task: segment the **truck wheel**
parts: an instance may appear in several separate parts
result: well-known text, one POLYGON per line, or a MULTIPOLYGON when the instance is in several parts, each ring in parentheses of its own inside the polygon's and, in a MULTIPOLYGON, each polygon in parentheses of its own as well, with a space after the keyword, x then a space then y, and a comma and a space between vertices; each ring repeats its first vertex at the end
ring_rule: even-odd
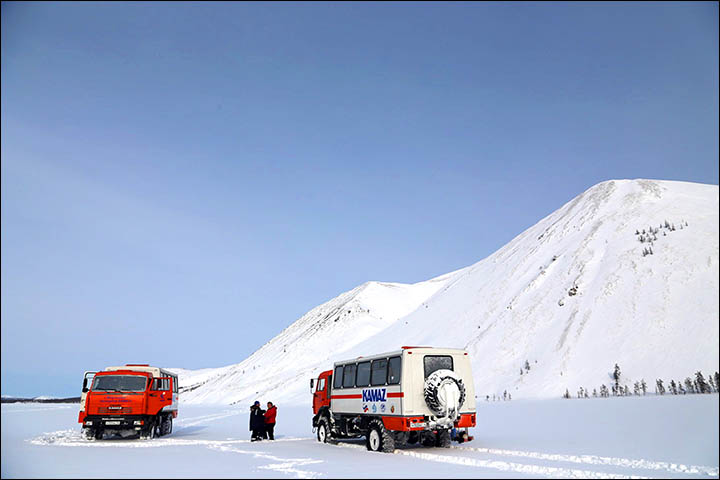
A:
POLYGON ((436 445, 436 438, 434 433, 430 431, 424 431, 421 433, 420 440, 421 444, 425 447, 431 447, 436 445))
POLYGON ((84 430, 83 428, 83 433, 86 439, 90 440, 95 438, 95 432, 94 430, 89 428, 85 428, 84 430))
POLYGON ((329 439, 330 435, 330 431, 328 422, 326 417, 322 417, 318 422, 317 438, 319 442, 323 443, 327 443, 329 439))
POLYGON ((451 439, 450 430, 444 429, 438 431, 436 438, 436 446, 443 448, 450 448, 451 444, 451 439))
POLYGON ((142 439, 152 439, 156 437, 157 436, 156 427, 154 422, 150 422, 141 432, 140 437, 142 439))
POLYGON ((170 434, 172 431, 172 415, 165 415, 161 423, 160 428, 160 435, 162 436, 170 434))
POLYGON ((94 437, 96 440, 100 440, 102 439, 104 435, 104 431, 101 429, 97 429, 96 431, 95 429, 94 437))
POLYGON ((396 446, 400 445, 404 445, 408 443, 410 435, 410 432, 402 431, 397 431, 392 435, 394 436, 395 444, 396 446))
POLYGON ((407 443, 410 444, 414 444, 418 442, 419 440, 419 435, 417 431, 411 431, 408 436, 407 443))
POLYGON ((380 451, 388 453, 392 453, 395 449, 395 443, 393 435, 390 431, 386 430, 381 420, 375 419, 370 421, 368 428, 366 447, 371 451, 380 451))

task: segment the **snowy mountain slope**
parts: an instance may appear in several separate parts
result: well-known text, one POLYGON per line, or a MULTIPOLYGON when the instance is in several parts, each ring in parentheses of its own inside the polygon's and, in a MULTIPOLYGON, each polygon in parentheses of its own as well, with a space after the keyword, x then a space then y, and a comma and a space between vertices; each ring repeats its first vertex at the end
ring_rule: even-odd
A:
MULTIPOLYGON (((622 382, 633 388, 633 382, 644 378, 652 389, 656 378, 681 380, 701 369, 707 374, 718 369, 718 187, 680 182, 637 180, 624 180, 599 183, 518 236, 497 252, 460 273, 421 308, 384 332, 386 339, 402 335, 406 343, 453 345, 470 350, 478 395, 509 392, 518 397, 558 396, 567 388, 573 393, 580 389, 610 385, 612 368, 617 361, 622 371, 622 382), (638 240, 653 227, 652 245, 638 240), (530 372, 519 373, 525 361, 530 361, 530 372), (652 248, 654 254, 643 256, 643 249, 652 248), (428 327, 439 324, 436 334, 428 327)), ((357 348, 371 348, 371 342, 357 348)))
POLYGON ((287 401, 288 394, 302 397, 309 387, 309 379, 332 364, 336 355, 346 351, 358 343, 383 331, 399 319, 413 311, 425 300, 442 287, 453 273, 411 285, 395 283, 368 282, 313 309, 287 328, 241 363, 217 369, 190 370, 170 369, 179 374, 183 401, 191 403, 231 403, 259 395, 287 401), (289 384, 295 388, 288 389, 289 384))
POLYGON ((333 360, 397 349, 401 345, 413 344, 467 348, 471 352, 478 397, 509 391, 515 397, 555 397, 566 391, 610 385, 613 365, 617 362, 622 369, 622 383, 632 386, 634 381, 644 378, 652 390, 656 378, 681 380, 699 370, 707 374, 718 369, 718 186, 651 180, 613 180, 592 187, 521 234, 491 256, 467 268, 415 285, 367 283, 314 309, 241 364, 199 372, 181 371, 180 384, 193 391, 183 394, 183 401, 194 402, 249 400, 254 397, 309 402, 308 381, 312 375, 331 366, 333 360), (527 359, 531 370, 519 373, 527 359))

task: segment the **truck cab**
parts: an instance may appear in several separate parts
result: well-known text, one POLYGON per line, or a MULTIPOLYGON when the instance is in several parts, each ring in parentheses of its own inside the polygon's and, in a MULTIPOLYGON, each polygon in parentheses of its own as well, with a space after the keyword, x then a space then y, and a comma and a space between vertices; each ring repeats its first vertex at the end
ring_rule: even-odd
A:
POLYGON ((118 433, 122 436, 137 435, 144 438, 166 435, 172 432, 172 422, 178 413, 178 377, 169 371, 146 364, 128 364, 124 366, 108 367, 103 371, 95 372, 86 372, 84 376, 80 411, 77 419, 88 439, 101 439, 107 433, 118 433))
POLYGON ((311 389, 313 392, 313 414, 316 415, 324 408, 330 407, 332 375, 332 370, 328 370, 321 373, 320 374, 317 379, 311 379, 311 389))

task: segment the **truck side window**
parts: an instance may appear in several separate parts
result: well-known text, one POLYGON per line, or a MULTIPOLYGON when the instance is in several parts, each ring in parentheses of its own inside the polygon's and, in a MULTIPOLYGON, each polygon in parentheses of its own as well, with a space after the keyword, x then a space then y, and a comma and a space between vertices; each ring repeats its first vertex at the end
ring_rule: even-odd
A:
POLYGON ((320 392, 324 390, 325 388, 325 378, 320 378, 318 382, 317 389, 318 392, 320 392))
POLYGON ((370 361, 365 362, 358 363, 356 387, 367 387, 370 383, 370 361))
POLYGON ((170 382, 168 378, 155 378, 152 390, 157 391, 168 391, 170 388, 170 382))
POLYGON ((343 368, 343 366, 338 366, 335 368, 334 381, 333 388, 335 389, 342 388, 343 368))
POLYGON ((372 361, 371 374, 371 383, 373 386, 382 385, 386 384, 387 376, 387 359, 380 359, 372 361))
POLYGON ((399 384, 401 377, 401 357, 390 357, 388 364, 388 384, 399 384))
POLYGON ((424 374, 426 379, 434 372, 441 369, 453 370, 453 361, 451 356, 438 356, 426 355, 424 358, 424 374))
POLYGON ((356 364, 348 364, 344 366, 343 379, 343 388, 349 388, 354 387, 355 382, 356 364))

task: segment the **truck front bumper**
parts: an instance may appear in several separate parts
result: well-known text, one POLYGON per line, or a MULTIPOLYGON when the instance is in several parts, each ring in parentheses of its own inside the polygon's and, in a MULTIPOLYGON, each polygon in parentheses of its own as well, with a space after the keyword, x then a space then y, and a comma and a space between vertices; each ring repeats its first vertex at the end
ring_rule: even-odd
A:
POLYGON ((120 430, 132 429, 141 430, 148 421, 147 417, 143 415, 105 416, 107 415, 90 415, 85 417, 83 424, 84 428, 120 430))

